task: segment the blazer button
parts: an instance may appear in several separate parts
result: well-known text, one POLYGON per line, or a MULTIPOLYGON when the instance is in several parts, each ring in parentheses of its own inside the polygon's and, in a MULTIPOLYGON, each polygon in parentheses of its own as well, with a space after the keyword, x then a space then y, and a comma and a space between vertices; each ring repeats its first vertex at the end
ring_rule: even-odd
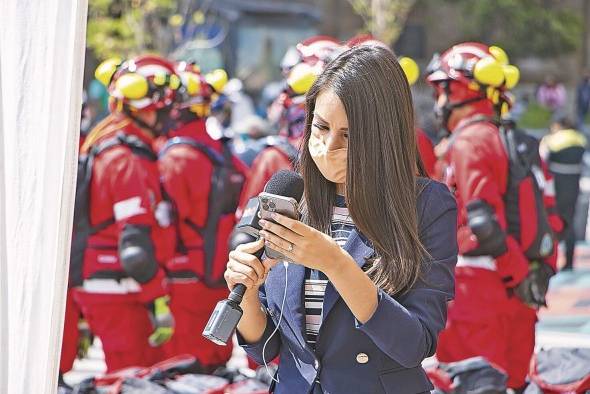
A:
POLYGON ((368 355, 364 353, 359 353, 358 355, 357 353, 356 359, 357 363, 361 364, 365 364, 368 363, 369 359, 368 355))

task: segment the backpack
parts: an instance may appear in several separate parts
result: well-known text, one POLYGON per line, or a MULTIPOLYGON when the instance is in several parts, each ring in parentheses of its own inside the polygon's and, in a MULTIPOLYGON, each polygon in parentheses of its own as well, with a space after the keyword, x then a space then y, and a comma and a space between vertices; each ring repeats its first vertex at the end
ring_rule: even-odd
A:
POLYGON ((84 256, 87 246, 89 237, 105 229, 116 222, 114 217, 107 220, 94 226, 90 222, 90 191, 92 176, 92 166, 96 157, 107 150, 120 145, 124 145, 131 149, 132 153, 152 161, 157 161, 157 156, 149 146, 135 136, 119 133, 114 137, 106 140, 92 147, 87 154, 79 156, 78 163, 77 181, 75 199, 72 242, 71 246, 69 276, 69 287, 74 287, 81 286, 83 282, 83 268, 84 256))
POLYGON ((548 214, 544 203, 542 186, 544 185, 544 176, 540 167, 540 157, 538 151, 538 141, 523 131, 501 123, 499 127, 501 138, 509 160, 509 170, 508 183, 504 199, 508 233, 514 237, 522 248, 525 255, 530 261, 541 260, 548 257, 552 254, 556 238, 550 225, 548 214))
MULTIPOLYGON (((205 225, 201 227, 189 219, 185 219, 184 223, 200 235, 203 240, 205 261, 203 280, 208 287, 220 287, 225 285, 223 272, 216 274, 214 268, 216 247, 218 234, 218 223, 222 216, 235 213, 239 204, 240 197, 245 180, 245 176, 234 166, 232 153, 226 141, 222 141, 223 154, 219 153, 214 149, 189 137, 176 137, 167 141, 159 155, 163 156, 170 148, 176 145, 187 145, 196 149, 205 155, 213 165, 213 172, 211 176, 211 186, 208 201, 209 209, 205 225)), ((187 253, 182 241, 178 236, 178 246, 180 252, 187 253)))

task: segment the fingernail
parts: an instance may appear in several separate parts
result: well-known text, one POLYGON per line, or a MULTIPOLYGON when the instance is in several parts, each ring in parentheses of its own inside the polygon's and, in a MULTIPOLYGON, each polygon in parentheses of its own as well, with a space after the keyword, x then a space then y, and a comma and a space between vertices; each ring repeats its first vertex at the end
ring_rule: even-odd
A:
POLYGON ((272 214, 271 212, 271 218, 276 220, 278 218, 278 214, 273 212, 272 214))
POLYGON ((266 221, 262 219, 259 221, 259 225, 260 223, 261 227, 266 228, 267 224, 267 221, 266 221))

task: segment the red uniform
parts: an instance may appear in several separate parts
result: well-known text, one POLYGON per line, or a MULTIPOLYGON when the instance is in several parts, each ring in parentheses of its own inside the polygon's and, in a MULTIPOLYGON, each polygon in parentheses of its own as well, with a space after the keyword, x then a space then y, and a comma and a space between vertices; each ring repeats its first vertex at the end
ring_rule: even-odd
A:
MULTIPOLYGON (((151 229, 151 241, 155 248, 155 257, 158 262, 164 262, 172 252, 174 238, 173 227, 163 228, 158 225, 155 214, 163 200, 156 161, 134 154, 126 145, 117 145, 96 156, 92 169, 92 179, 90 189, 90 217, 93 227, 108 220, 114 220, 113 224, 89 237, 84 259, 83 273, 84 283, 82 288, 77 289, 75 296, 93 333, 101 338, 108 372, 131 366, 149 366, 163 358, 162 349, 149 347, 148 338, 153 329, 146 306, 148 302, 167 293, 164 267, 157 268, 156 274, 146 283, 140 284, 126 273, 121 264, 118 247, 122 234, 134 225, 151 229)), ((149 146, 153 139, 129 122, 120 132, 136 137, 149 146)), ((110 134, 97 140, 97 145, 114 135, 110 134)))
MULTIPOLYGON (((506 237, 507 252, 494 259, 490 256, 470 257, 466 254, 478 247, 478 242, 467 223, 467 205, 474 200, 482 200, 493 208, 496 218, 502 229, 506 231, 506 221, 503 197, 506 191, 508 172, 508 159, 497 128, 493 123, 482 121, 473 122, 470 116, 460 121, 455 130, 444 159, 446 166, 444 177, 447 184, 455 193, 459 210, 458 229, 459 257, 456 269, 456 299, 450 303, 447 327, 440 335, 437 353, 437 358, 444 363, 482 355, 509 373, 509 387, 519 387, 524 384, 530 358, 534 349, 536 311, 522 303, 517 297, 510 294, 508 288, 513 287, 526 277, 529 269, 529 263, 516 240, 508 234, 506 237)), ((491 106, 489 112, 476 115, 492 115, 491 106)))
POLYGON ((434 148, 432 143, 430 139, 422 129, 416 127, 418 150, 427 174, 431 177, 435 177, 435 165, 437 160, 434 152, 434 148))
MULTIPOLYGON (((167 267, 170 277, 171 309, 175 319, 175 332, 171 340, 166 346, 169 357, 189 353, 195 356, 201 364, 212 368, 226 363, 231 356, 232 346, 221 347, 204 338, 201 334, 217 302, 227 297, 228 293, 227 288, 210 288, 198 279, 204 275, 204 263, 203 238, 187 221, 199 227, 204 227, 209 213, 209 198, 211 187, 211 179, 214 167, 210 159, 202 152, 194 147, 184 144, 177 144, 166 149, 159 161, 159 165, 165 190, 176 206, 179 238, 187 252, 178 251, 175 257, 168 260, 167 267)), ((216 247, 214 261, 215 272, 224 272, 228 257, 228 240, 235 224, 235 214, 224 214, 218 222, 216 247)), ((184 125, 172 133, 170 137, 188 137, 217 151, 222 154, 222 143, 213 139, 207 134, 204 120, 197 120, 184 125)), ((234 156, 233 161, 235 168, 246 176, 248 168, 234 156)))
POLYGON ((66 301, 66 305, 64 322, 63 337, 60 362, 59 373, 63 375, 71 370, 77 354, 79 334, 78 327, 78 322, 81 316, 81 312, 80 308, 74 299, 73 289, 68 289, 66 301))

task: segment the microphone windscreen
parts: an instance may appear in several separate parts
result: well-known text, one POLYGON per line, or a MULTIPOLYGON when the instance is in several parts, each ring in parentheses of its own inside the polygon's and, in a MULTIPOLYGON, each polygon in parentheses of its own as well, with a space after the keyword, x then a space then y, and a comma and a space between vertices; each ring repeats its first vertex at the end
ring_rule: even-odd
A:
POLYGON ((303 178, 296 172, 288 170, 281 170, 274 174, 265 186, 264 191, 267 193, 293 198, 299 202, 303 196, 304 186, 303 178))

